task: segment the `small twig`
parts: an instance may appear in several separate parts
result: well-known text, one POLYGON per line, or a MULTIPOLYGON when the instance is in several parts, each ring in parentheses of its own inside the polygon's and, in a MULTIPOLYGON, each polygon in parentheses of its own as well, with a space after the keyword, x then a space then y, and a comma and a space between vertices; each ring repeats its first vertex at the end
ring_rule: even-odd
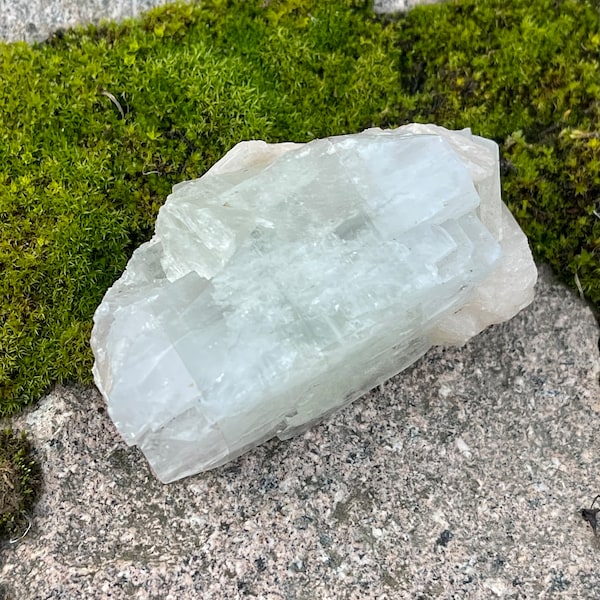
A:
POLYGON ((101 94, 109 98, 110 101, 115 105, 119 112, 123 120, 124 118, 125 120, 125 113, 121 105, 115 96, 111 93, 106 90, 101 90, 101 94))
POLYGON ((574 278, 576 285, 580 295, 581 299, 585 299, 585 297, 583 289, 579 278, 577 273, 575 273, 574 278))
POLYGON ((9 542, 10 544, 14 544, 16 543, 25 537, 31 528, 32 524, 32 523, 25 513, 23 515, 28 523, 28 525, 25 531, 22 535, 17 538, 13 539, 10 539, 9 542))
POLYGON ((150 171, 143 171, 142 173, 143 175, 158 174, 160 175, 161 174, 160 171, 156 170, 152 170, 150 171))

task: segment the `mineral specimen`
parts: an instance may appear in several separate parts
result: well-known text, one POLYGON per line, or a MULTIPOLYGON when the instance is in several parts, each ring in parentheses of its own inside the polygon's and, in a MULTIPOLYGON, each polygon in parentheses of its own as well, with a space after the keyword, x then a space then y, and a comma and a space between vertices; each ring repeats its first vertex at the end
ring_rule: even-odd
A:
POLYGON ((154 237, 135 251, 123 275, 106 294, 95 314, 91 343, 95 355, 94 378, 117 428, 128 443, 139 445, 159 479, 166 483, 222 464, 272 437, 289 438, 407 367, 435 344, 461 344, 489 325, 510 318, 531 301, 537 274, 525 237, 500 199, 498 148, 495 143, 464 131, 452 132, 439 127, 413 124, 389 131, 372 129, 359 134, 316 140, 306 144, 275 144, 253 141, 239 143, 201 178, 176 185, 159 214, 154 237))

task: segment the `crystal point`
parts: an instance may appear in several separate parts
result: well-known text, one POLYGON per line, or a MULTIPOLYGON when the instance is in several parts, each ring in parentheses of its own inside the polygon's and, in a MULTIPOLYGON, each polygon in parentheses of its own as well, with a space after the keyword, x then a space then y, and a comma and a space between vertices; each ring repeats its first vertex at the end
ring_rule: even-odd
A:
POLYGON ((122 277, 109 289, 95 315, 91 344, 95 355, 94 378, 107 403, 109 413, 126 442, 140 446, 158 477, 166 483, 222 464, 272 437, 288 438, 407 367, 435 344, 461 344, 489 325, 508 319, 531 301, 537 273, 525 237, 501 200, 497 145, 466 130, 453 132, 439 127, 413 124, 389 131, 374 129, 358 134, 315 140, 306 144, 267 144, 261 141, 241 142, 199 179, 177 184, 158 215, 154 237, 135 251, 122 277))

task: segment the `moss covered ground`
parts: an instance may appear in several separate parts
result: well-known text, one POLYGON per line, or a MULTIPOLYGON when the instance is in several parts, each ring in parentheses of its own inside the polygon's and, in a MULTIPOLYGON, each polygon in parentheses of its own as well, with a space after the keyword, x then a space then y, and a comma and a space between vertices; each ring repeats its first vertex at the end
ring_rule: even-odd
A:
POLYGON ((91 382, 92 357, 88 343, 93 312, 108 287, 119 276, 134 248, 150 237, 157 212, 175 182, 200 176, 235 143, 245 139, 306 141, 318 137, 359 131, 370 126, 394 127, 411 121, 432 122, 451 128, 471 127, 475 133, 495 139, 501 145, 504 198, 528 235, 536 258, 549 262, 569 285, 577 285, 595 306, 600 306, 600 4, 595 0, 465 0, 418 8, 399 18, 379 18, 370 12, 370 2, 355 0, 207 0, 194 5, 171 5, 154 10, 139 20, 57 33, 43 44, 0 43, 0 413, 9 416, 41 396, 53 382, 91 382))
POLYGON ((26 516, 34 502, 41 488, 41 470, 33 455, 31 446, 24 433, 17 434, 9 429, 0 430, 0 541, 7 537, 17 539, 27 531, 29 523, 26 516))

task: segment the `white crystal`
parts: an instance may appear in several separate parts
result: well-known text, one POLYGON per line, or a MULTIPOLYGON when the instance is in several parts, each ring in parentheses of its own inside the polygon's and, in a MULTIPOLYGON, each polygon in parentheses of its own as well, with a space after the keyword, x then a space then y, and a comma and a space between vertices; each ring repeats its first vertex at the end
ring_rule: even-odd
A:
POLYGON ((452 132, 439 127, 412 124, 392 131, 373 130, 301 144, 268 144, 261 141, 241 142, 201 178, 176 185, 159 214, 154 237, 134 253, 123 275, 106 294, 95 315, 91 343, 95 355, 94 378, 107 403, 109 413, 126 442, 140 446, 158 477, 166 483, 222 464, 273 436, 288 438, 410 365, 436 343, 460 344, 489 325, 508 319, 531 301, 537 273, 525 237, 501 200, 497 144, 464 131, 452 132))

